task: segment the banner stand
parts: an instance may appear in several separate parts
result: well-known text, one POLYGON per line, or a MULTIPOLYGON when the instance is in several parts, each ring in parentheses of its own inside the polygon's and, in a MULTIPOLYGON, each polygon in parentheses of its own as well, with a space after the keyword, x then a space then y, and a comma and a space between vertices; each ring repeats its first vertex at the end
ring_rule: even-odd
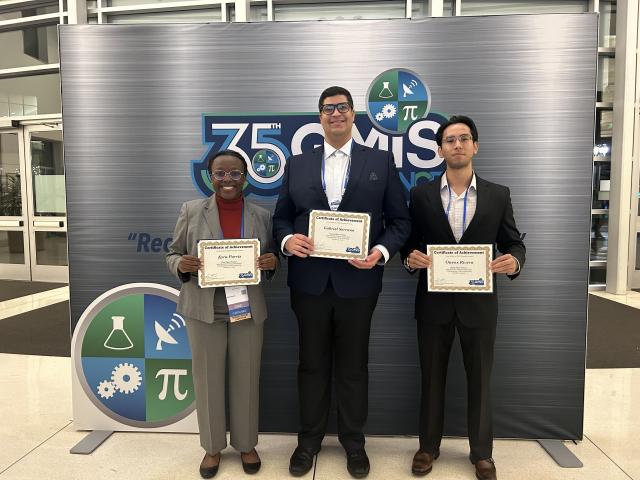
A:
POLYGON ((86 455, 91 453, 112 435, 114 432, 110 430, 93 430, 73 447, 69 450, 71 454, 79 454, 86 455))
POLYGON ((545 439, 538 439, 537 441, 561 468, 582 468, 583 464, 566 446, 563 441, 559 440, 545 439))

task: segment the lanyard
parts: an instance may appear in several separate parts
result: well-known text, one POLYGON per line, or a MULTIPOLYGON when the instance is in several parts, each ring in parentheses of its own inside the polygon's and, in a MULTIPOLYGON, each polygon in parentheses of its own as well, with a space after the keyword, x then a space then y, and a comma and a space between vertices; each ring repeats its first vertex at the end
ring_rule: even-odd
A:
MULTIPOLYGON (((349 178, 351 159, 353 147, 353 142, 352 142, 349 156, 348 158, 346 171, 344 175, 342 189, 342 194, 344 195, 349 178)), ((321 173, 322 177, 322 184, 325 194, 327 190, 326 186, 325 171, 325 164, 326 160, 323 154, 322 169, 321 173)), ((334 153, 335 155, 335 150, 334 153)))
MULTIPOLYGON (((463 205, 463 218, 462 233, 464 233, 466 229, 467 203, 470 188, 470 184, 465 191, 465 195, 463 205)), ((449 185, 447 185, 448 191, 448 202, 446 212, 446 216, 449 220, 449 216, 451 204, 451 198, 452 194, 451 189, 449 185)))

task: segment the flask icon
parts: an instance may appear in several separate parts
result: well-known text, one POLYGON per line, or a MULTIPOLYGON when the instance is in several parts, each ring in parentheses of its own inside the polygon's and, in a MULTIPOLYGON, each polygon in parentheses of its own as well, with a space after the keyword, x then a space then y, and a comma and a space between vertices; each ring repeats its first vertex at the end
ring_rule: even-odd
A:
POLYGON ((126 350, 133 347, 133 343, 124 329, 124 316, 112 316, 112 329, 103 346, 112 350, 126 350))
POLYGON ((380 93, 379 94, 379 98, 385 98, 383 99, 391 98, 393 97, 393 93, 391 91, 389 87, 390 82, 388 81, 383 81, 383 87, 380 93))

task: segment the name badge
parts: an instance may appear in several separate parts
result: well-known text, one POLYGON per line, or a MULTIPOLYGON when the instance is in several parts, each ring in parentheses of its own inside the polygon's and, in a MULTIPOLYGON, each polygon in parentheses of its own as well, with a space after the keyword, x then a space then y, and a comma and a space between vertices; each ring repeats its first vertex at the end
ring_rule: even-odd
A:
POLYGON ((237 321, 251 319, 251 312, 249 303, 248 290, 247 286, 225 286, 225 292, 229 313, 230 322, 235 322, 237 321))

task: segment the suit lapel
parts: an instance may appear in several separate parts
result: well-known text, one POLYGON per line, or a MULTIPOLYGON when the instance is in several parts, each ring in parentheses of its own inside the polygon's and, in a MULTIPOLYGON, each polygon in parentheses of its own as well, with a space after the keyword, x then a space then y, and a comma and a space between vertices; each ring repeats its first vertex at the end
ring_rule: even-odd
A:
POLYGON ((244 234, 243 238, 255 238, 255 234, 254 227, 256 224, 255 213, 252 205, 245 197, 244 201, 243 220, 243 230, 244 234))
POLYGON ((491 193, 489 184, 476 175, 476 190, 477 194, 476 209, 472 219, 465 231, 460 241, 462 244, 466 241, 468 236, 473 235, 473 233, 481 223, 484 216, 487 212, 490 204, 490 197, 491 193))
POLYGON ((347 205, 348 199, 353 195, 359 181, 367 181, 367 179, 363 179, 362 176, 366 160, 365 148, 361 145, 357 144, 354 140, 352 144, 351 161, 349 171, 349 176, 344 194, 342 198, 339 210, 343 210, 343 206, 347 205))
MULTIPOLYGON (((452 231, 442 204, 442 200, 440 194, 440 176, 429 184, 427 191, 428 195, 428 199, 431 204, 433 209, 437 212, 436 218, 434 220, 437 224, 439 229, 446 232, 449 237, 451 243, 457 243, 454 235, 452 231)), ((431 222, 431 219, 426 220, 431 222)))
POLYGON ((223 233, 220 224, 219 218, 219 214, 214 193, 205 203, 204 208, 202 212, 205 221, 212 235, 212 239, 218 239, 223 238, 223 233))
POLYGON ((318 147, 311 152, 311 157, 310 172, 312 184, 322 202, 323 202, 325 211, 330 209, 325 191, 324 190, 322 182, 322 167, 324 152, 322 147, 318 147))

